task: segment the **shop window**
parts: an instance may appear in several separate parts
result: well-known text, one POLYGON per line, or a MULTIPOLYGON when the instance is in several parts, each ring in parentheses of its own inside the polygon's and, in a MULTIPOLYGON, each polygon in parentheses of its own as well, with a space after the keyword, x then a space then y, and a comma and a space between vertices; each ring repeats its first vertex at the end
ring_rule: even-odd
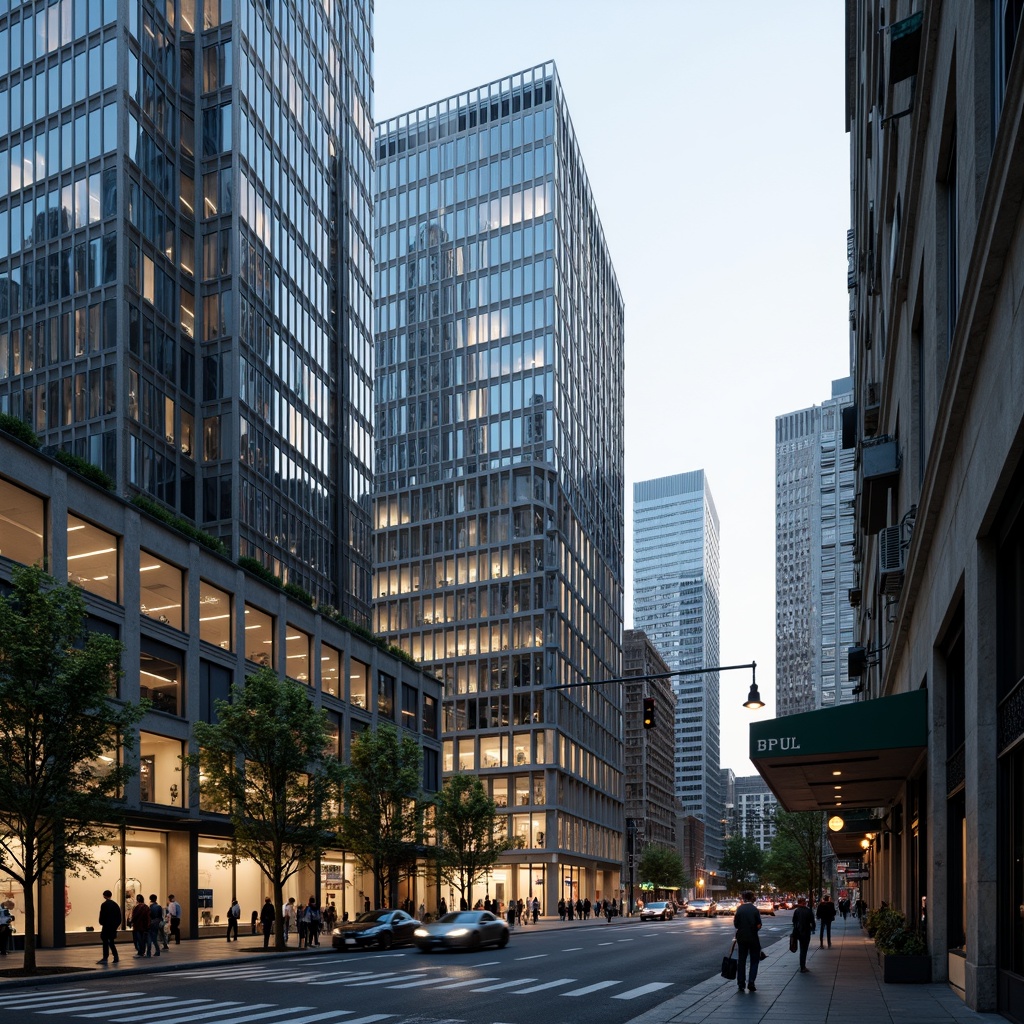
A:
POLYGON ((275 662, 274 653, 274 633, 272 616, 246 603, 244 612, 245 616, 245 654, 247 660, 257 665, 273 667, 275 662))
POLYGON ((141 802, 183 808, 185 804, 182 764, 184 746, 183 741, 146 732, 140 732, 140 753, 139 776, 141 802))
POLYGON ((438 703, 437 698, 424 694, 423 697, 423 735, 431 737, 437 737, 438 733, 438 703))
POLYGON ((402 683, 402 725, 406 728, 414 731, 418 730, 417 714, 419 693, 415 687, 402 683))
POLYGON ((183 612, 183 595, 184 575, 182 570, 143 550, 140 554, 140 611, 142 615, 166 624, 177 630, 182 630, 183 612))
POLYGON ((44 504, 42 499, 0 477, 0 556, 25 565, 42 564, 44 557, 44 504))
POLYGON ((377 709, 378 715, 393 720, 395 713, 395 678, 379 670, 378 674, 377 697, 377 709))
POLYGON ((340 695, 341 653, 336 649, 322 642, 320 661, 321 689, 323 693, 336 697, 340 695))
POLYGON ((369 666, 353 657, 350 661, 350 703, 355 707, 367 710, 369 697, 369 666))
POLYGON ((154 710, 174 715, 182 714, 182 671, 183 654, 167 645, 161 644, 143 636, 141 641, 140 660, 140 696, 150 701, 154 710))
POLYGON ((308 685, 312 685, 312 680, 309 669, 310 661, 310 635, 288 623, 286 630, 286 659, 285 674, 290 678, 308 685))
POLYGON ((118 537, 73 515, 69 514, 67 522, 68 556, 67 574, 69 581, 76 583, 87 591, 112 602, 117 602, 119 597, 118 576, 118 537))
POLYGON ((201 579, 199 589, 199 631, 201 640, 225 650, 233 650, 231 619, 231 595, 201 579))

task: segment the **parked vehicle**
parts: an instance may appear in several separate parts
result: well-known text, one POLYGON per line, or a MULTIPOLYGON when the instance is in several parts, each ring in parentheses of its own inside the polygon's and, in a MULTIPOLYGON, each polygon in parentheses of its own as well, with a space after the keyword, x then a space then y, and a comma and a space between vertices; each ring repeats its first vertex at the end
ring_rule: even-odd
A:
POLYGON ((717 905, 714 900, 702 898, 699 898, 688 901, 686 911, 687 917, 712 917, 716 915, 717 905))
POLYGON ((509 929, 505 922, 489 911, 455 911, 444 915, 435 922, 419 926, 415 931, 414 942, 423 953, 436 949, 457 948, 476 950, 486 945, 493 945, 499 948, 506 946, 509 940, 509 929))
POLYGON ((672 920, 675 915, 675 910, 672 902, 652 902, 646 904, 640 912, 640 920, 672 920))
POLYGON ((413 943, 413 934, 420 925, 420 922, 401 910, 378 910, 360 913, 355 920, 338 925, 332 932, 332 948, 342 950, 349 946, 364 948, 375 946, 380 949, 387 949, 393 946, 413 943))

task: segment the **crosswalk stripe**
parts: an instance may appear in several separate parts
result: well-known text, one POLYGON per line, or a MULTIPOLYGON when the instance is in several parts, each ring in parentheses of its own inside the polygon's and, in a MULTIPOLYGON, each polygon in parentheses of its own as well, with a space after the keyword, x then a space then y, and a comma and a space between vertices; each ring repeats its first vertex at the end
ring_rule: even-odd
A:
POLYGON ((631 999, 669 987, 671 983, 650 983, 614 996, 610 998, 621 999, 631 999))
POLYGON ((536 981, 536 978, 518 978, 514 980, 501 982, 491 985, 471 989, 472 992, 489 992, 511 987, 524 983, 536 981))
MULTIPOLYGON (((210 1017, 221 1016, 238 1011, 241 1008, 251 1008, 240 1001, 222 1001, 215 1003, 209 1003, 199 1009, 203 1011, 199 1013, 189 1011, 185 1016, 174 1016, 174 1009, 167 1011, 172 1015, 168 1017, 162 1017, 160 1024, 184 1024, 210 1017)), ((135 1022, 152 1021, 154 1016, 151 1010, 146 1014, 123 1015, 110 1018, 122 1024, 135 1024, 135 1022)), ((265 1003, 255 1004, 260 1007, 273 1005, 265 1003)))
POLYGON ((621 983, 620 981, 614 980, 606 980, 568 992, 562 993, 562 997, 580 997, 621 983))
POLYGON ((561 978, 553 981, 522 989, 519 994, 527 994, 561 986, 575 982, 575 978, 561 978))
POLYGON ((285 1024, 313 1024, 313 1022, 330 1019, 336 1020, 342 1016, 347 1016, 355 1011, 343 1010, 332 1010, 313 1014, 302 1017, 296 1018, 290 1018, 285 1024))
POLYGON ((350 1021, 346 1021, 345 1024, 375 1024, 375 1022, 395 1017, 395 1014, 372 1014, 350 1021))
POLYGON ((397 990, 414 988, 429 985, 436 985, 448 980, 446 976, 442 976, 435 975, 430 977, 422 978, 399 984, 387 985, 389 989, 397 990))
POLYGON ((261 1013, 251 1014, 247 1016, 235 1017, 231 1018, 232 1024, 247 1024, 247 1022, 266 1019, 284 1014, 289 1014, 296 1011, 301 1012, 315 1008, 307 1006, 299 1006, 297 1007, 278 1007, 261 1013))
POLYGON ((373 972, 338 972, 349 977, 338 977, 331 980, 322 980, 309 982, 311 986, 320 986, 346 984, 360 978, 367 978, 371 976, 373 972))
MULTIPOLYGON (((3 1002, 4 1008, 15 1006, 38 1004, 39 1000, 39 992, 34 992, 30 994, 20 995, 4 995, 3 1002)), ((70 989, 61 991, 61 996, 65 998, 71 996, 81 996, 102 994, 103 989, 98 992, 94 989, 83 988, 81 989, 70 989)))
POLYGON ((60 1007, 53 1009, 37 1010, 36 1012, 43 1015, 74 1014, 80 1009, 84 1010, 95 1009, 107 1006, 112 1006, 116 1008, 123 1007, 125 998, 145 995, 139 992, 122 995, 111 993, 103 995, 94 995, 87 998, 80 997, 63 1003, 60 1007))
POLYGON ((352 981, 348 987, 363 987, 389 984, 400 976, 400 972, 390 972, 385 974, 377 975, 366 980, 352 981))
MULTIPOLYGON (((174 1011, 190 1005, 193 1009, 197 1009, 202 1005, 210 1004, 211 1000, 206 998, 198 998, 186 1000, 175 1000, 173 1006, 174 1011)), ((109 1016, 107 1010, 99 1013, 76 1014, 76 1016, 88 1019, 95 1018, 105 1018, 109 1016)), ((122 996, 119 1000, 123 1000, 122 996)))
POLYGON ((493 981, 498 979, 484 977, 465 980, 438 986, 438 990, 445 990, 466 987, 484 982, 493 981))

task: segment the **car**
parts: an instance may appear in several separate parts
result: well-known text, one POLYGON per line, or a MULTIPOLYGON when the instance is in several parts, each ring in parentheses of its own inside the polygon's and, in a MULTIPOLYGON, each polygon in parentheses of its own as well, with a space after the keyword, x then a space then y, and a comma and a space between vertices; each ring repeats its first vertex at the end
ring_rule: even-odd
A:
POLYGON ((391 910, 386 909, 360 913, 354 921, 343 923, 334 928, 332 935, 332 948, 340 950, 353 946, 364 949, 374 946, 380 949, 388 949, 394 946, 411 944, 414 940, 414 933, 420 926, 420 921, 401 910, 391 910))
POLYGON ((767 898, 764 898, 755 900, 755 906, 760 913, 772 916, 775 916, 775 909, 773 901, 767 898))
POLYGON ((675 915, 674 905, 670 902, 656 902, 647 903, 640 912, 640 920, 672 920, 675 915))
POLYGON ((505 922, 486 910, 448 912, 436 921, 421 925, 415 929, 413 940, 421 952, 429 952, 435 949, 447 949, 458 948, 477 950, 486 945, 493 945, 501 949, 509 943, 509 928, 505 922))
POLYGON ((740 900, 730 897, 726 897, 717 902, 716 914, 719 916, 733 916, 740 905, 740 900))
POLYGON ((688 901, 686 911, 687 917, 714 917, 717 908, 717 904, 713 900, 702 898, 699 898, 688 901))

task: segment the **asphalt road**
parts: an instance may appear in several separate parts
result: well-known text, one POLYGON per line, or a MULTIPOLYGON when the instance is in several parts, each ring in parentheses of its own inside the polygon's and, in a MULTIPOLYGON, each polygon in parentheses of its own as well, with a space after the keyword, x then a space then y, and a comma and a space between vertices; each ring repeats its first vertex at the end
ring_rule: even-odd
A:
MULTIPOLYGON (((581 922, 569 928, 533 933, 517 929, 506 949, 422 954, 414 949, 330 952, 309 956, 274 955, 254 962, 214 963, 176 971, 119 978, 107 973, 83 983, 81 975, 40 992, 5 993, 3 1008, 6 1019, 26 1024, 49 1020, 89 1020, 104 1024, 250 1024, 485 1024, 559 1024, 584 1020, 589 1024, 622 1024, 716 973, 733 937, 730 918, 638 923, 581 922)), ((789 914, 764 920, 766 945, 789 931, 789 914)))

